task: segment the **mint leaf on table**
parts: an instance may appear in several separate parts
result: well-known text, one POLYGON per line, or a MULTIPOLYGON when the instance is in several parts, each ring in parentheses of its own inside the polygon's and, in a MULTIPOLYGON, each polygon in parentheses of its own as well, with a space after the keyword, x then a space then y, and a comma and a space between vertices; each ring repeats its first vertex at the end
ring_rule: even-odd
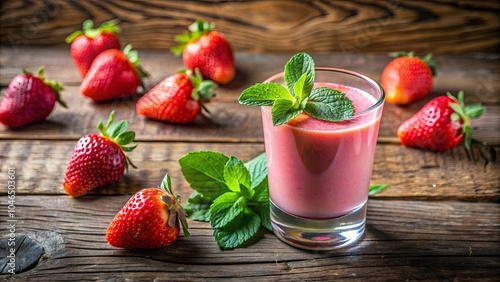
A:
POLYGON ((206 200, 213 200, 224 193, 230 191, 224 179, 223 171, 226 164, 229 159, 230 158, 220 153, 208 151, 202 151, 198 152, 192 152, 179 159, 180 166, 185 179, 190 184, 192 188, 201 193, 206 200))
POLYGON ((276 126, 283 124, 291 120, 303 112, 304 112, 317 119, 335 122, 345 121, 354 115, 354 108, 351 100, 342 92, 326 87, 313 88, 315 79, 315 66, 312 57, 305 53, 298 53, 291 58, 284 67, 284 78, 286 86, 272 82, 266 83, 259 83, 244 90, 239 98, 239 103, 244 105, 255 106, 273 106, 271 111, 273 123, 276 126))
POLYGON ((373 184, 375 185, 370 185, 369 190, 369 196, 371 196, 377 194, 381 192, 390 186, 387 184, 373 184))
POLYGON ((199 221, 209 221, 210 214, 209 210, 212 203, 212 201, 205 198, 203 196, 201 193, 195 191, 195 192, 191 194, 187 201, 187 202, 184 206, 184 211, 191 219, 199 221))
POLYGON ((184 177, 195 191, 189 198, 184 208, 188 216, 194 220, 209 221, 214 231, 214 236, 218 245, 223 248, 234 248, 239 246, 255 235, 261 225, 271 231, 266 159, 264 153, 245 164, 235 157, 229 157, 219 153, 207 151, 189 153, 179 160, 184 177))

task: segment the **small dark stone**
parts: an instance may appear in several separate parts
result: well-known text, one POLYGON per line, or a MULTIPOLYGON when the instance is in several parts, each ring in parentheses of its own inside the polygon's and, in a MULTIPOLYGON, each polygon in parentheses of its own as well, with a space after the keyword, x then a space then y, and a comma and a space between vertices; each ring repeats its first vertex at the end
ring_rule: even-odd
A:
POLYGON ((16 235, 15 239, 9 236, 4 237, 0 239, 0 268, 2 274, 17 274, 28 270, 36 266, 44 252, 44 248, 41 244, 25 235, 16 235))

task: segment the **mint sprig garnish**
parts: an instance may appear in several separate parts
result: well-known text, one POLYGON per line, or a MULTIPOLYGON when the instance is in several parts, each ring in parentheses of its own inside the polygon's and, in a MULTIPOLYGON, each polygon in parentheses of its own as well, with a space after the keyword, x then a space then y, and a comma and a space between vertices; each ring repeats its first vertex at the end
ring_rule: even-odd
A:
POLYGON ((271 230, 266 160, 264 153, 245 164, 235 157, 229 157, 221 153, 206 151, 190 152, 179 160, 183 176, 195 191, 189 198, 184 208, 189 217, 195 220, 209 221, 214 231, 214 236, 218 245, 223 248, 237 248, 254 236, 261 226, 271 230))
POLYGON ((315 76, 315 66, 312 57, 305 53, 298 53, 291 58, 284 67, 284 78, 286 86, 274 82, 264 83, 258 83, 244 90, 239 98, 240 104, 252 106, 272 106, 271 113, 274 126, 283 124, 291 120, 303 112, 317 119, 334 122, 340 122, 351 118, 354 114, 354 107, 351 100, 342 92, 326 87, 320 87, 314 88, 315 76))

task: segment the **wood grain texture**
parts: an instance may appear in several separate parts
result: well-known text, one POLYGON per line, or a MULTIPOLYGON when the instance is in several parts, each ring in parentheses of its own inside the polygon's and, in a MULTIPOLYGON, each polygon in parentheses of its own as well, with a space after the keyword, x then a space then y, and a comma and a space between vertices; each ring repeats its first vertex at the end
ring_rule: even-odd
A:
MULTIPOLYGON (((269 231, 260 231, 246 247, 227 251, 220 250, 214 242, 209 224, 189 220, 191 237, 185 238, 181 236, 175 244, 159 250, 123 250, 110 247, 105 240, 105 231, 112 218, 127 200, 129 196, 99 196, 76 199, 66 196, 42 196, 20 195, 18 199, 19 215, 19 233, 25 234, 41 243, 46 251, 37 267, 30 271, 12 276, 0 276, 1 281, 78 281, 86 280, 113 281, 137 280, 200 281, 212 280, 265 281, 326 281, 351 279, 365 281, 409 280, 430 281, 442 280, 453 281, 498 281, 500 229, 498 217, 500 205, 492 203, 472 203, 369 200, 366 233, 362 241, 341 251, 320 252, 299 250, 282 243, 269 231)), ((0 230, 0 236, 5 236, 7 231, 0 230)))
POLYGON ((122 40, 140 49, 167 49, 176 45, 173 38, 184 31, 196 18, 203 18, 216 24, 216 29, 224 33, 236 51, 261 53, 306 51, 311 52, 327 52, 338 51, 350 53, 354 52, 414 50, 424 52, 455 53, 478 52, 497 52, 500 46, 499 16, 500 6, 498 1, 451 0, 447 1, 422 0, 418 1, 403 0, 385 1, 370 0, 352 1, 313 0, 309 1, 289 0, 267 1, 212 1, 194 0, 190 1, 162 0, 145 1, 119 0, 106 1, 88 0, 84 1, 62 0, 26 1, 6 0, 1 4, 0 33, 0 44, 16 47, 38 45, 62 46, 67 35, 80 28, 83 21, 90 18, 99 24, 107 20, 120 18, 123 31, 120 36, 122 40))
MULTIPOLYGON (((25 68, 34 72, 41 66, 45 66, 47 77, 62 81, 66 87, 62 94, 70 109, 56 107, 48 121, 18 130, 12 131, 0 125, 0 139, 77 139, 89 132, 94 132, 98 119, 106 119, 113 108, 117 113, 117 119, 127 119, 137 134, 138 140, 175 141, 188 139, 194 141, 237 142, 263 142, 260 112, 257 107, 240 106, 236 100, 244 89, 281 71, 289 56, 284 54, 279 55, 238 53, 236 57, 238 71, 235 80, 228 85, 219 87, 215 98, 207 106, 213 114, 209 119, 200 118, 192 125, 180 126, 153 121, 137 115, 135 111, 135 103, 140 96, 104 103, 93 103, 79 95, 79 86, 81 79, 74 66, 67 48, 48 49, 44 48, 23 48, 16 50, 3 46, 0 58, 0 85, 6 87, 12 78, 25 68)), ((379 136, 381 141, 397 143, 396 132, 399 125, 416 112, 428 101, 449 91, 453 93, 463 90, 466 94, 466 103, 481 103, 488 109, 480 119, 472 120, 474 137, 488 145, 500 146, 500 94, 500 67, 497 57, 478 57, 474 55, 440 55, 435 57, 438 67, 438 72, 432 92, 424 99, 406 107, 400 107, 386 103, 384 110, 379 136)), ((354 70, 379 80, 383 67, 392 59, 385 55, 365 54, 334 54, 312 54, 318 66, 332 66, 354 70)), ((180 59, 161 51, 140 51, 141 64, 152 76, 146 80, 146 91, 164 78, 182 68, 180 59)))
MULTIPOLYGON (((500 201, 500 159, 493 159, 493 154, 499 155, 500 148, 493 152, 474 150, 478 155, 476 160, 469 160, 463 148, 442 153, 429 152, 388 144, 378 144, 376 151, 372 179, 372 183, 387 183, 391 187, 375 197, 394 199, 458 200, 463 201, 500 201)), ((235 156, 245 162, 255 157, 264 151, 264 144, 224 143, 141 142, 136 149, 128 155, 139 168, 131 170, 116 184, 94 190, 89 194, 132 194, 142 188, 158 186, 167 171, 171 176, 173 184, 179 187, 178 192, 186 199, 193 191, 184 180, 177 160, 191 151, 210 150, 220 152, 229 156, 235 156)), ((20 140, 14 142, 2 140, 0 144, 1 171, 7 171, 8 167, 15 167, 19 179, 18 194, 36 194, 57 195, 64 194, 61 184, 76 141, 42 141, 20 140)))

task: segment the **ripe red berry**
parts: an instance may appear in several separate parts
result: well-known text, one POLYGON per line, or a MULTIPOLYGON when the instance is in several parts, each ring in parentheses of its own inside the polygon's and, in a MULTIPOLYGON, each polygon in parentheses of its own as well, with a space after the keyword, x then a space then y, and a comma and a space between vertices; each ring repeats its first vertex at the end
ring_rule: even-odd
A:
POLYGON ((386 97, 386 101, 394 104, 405 105, 423 98, 424 97, 429 94, 433 86, 433 77, 436 72, 436 70, 430 54, 422 59, 414 56, 413 52, 408 53, 401 52, 393 54, 396 58, 387 65, 383 71, 381 78, 381 84, 385 91, 386 97))
POLYGON ((189 237, 188 226, 185 213, 180 203, 180 197, 173 194, 169 175, 167 174, 162 182, 160 188, 145 188, 134 194, 112 220, 106 232, 106 239, 109 244, 116 247, 129 249, 146 248, 159 248, 167 246, 173 243, 178 237, 181 227, 183 230, 184 236, 189 237))
POLYGON ((456 147, 463 139, 466 150, 470 148, 472 137, 472 129, 470 126, 470 119, 480 117, 485 109, 478 104, 466 106, 463 101, 463 92, 460 91, 457 99, 448 92, 448 96, 440 96, 430 101, 412 117, 401 124, 397 132, 398 137, 402 145, 441 151, 456 147))
POLYGON ((190 33, 185 33, 176 37, 176 41, 181 44, 171 49, 176 55, 182 55, 183 62, 186 67, 191 70, 198 68, 204 78, 214 81, 219 84, 226 84, 232 81, 235 76, 236 71, 234 61, 234 56, 232 48, 230 44, 226 39, 223 34, 214 30, 212 25, 200 19, 188 27, 190 33))

